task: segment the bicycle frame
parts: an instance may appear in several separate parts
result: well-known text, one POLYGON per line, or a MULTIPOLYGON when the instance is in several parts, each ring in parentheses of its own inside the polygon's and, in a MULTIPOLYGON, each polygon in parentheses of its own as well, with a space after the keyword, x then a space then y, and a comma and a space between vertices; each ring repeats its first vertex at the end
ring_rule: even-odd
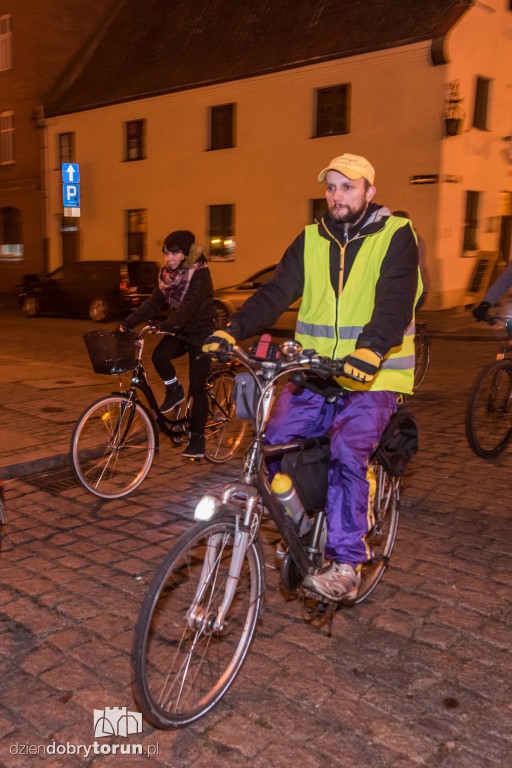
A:
MULTIPOLYGON (((255 415, 256 435, 252 445, 247 453, 244 472, 245 483, 231 483, 224 489, 221 503, 215 503, 212 516, 220 516, 227 513, 236 517, 240 535, 235 540, 229 574, 231 587, 226 591, 216 623, 217 628, 221 627, 232 602, 247 547, 251 540, 250 534, 253 529, 258 532, 261 516, 258 512, 258 501, 262 501, 277 529, 286 543, 294 563, 302 578, 316 570, 311 556, 321 553, 318 547, 325 518, 324 510, 317 512, 310 542, 306 550, 291 519, 286 513, 272 491, 267 466, 268 459, 314 446, 317 441, 312 437, 284 444, 270 445, 264 443, 263 431, 268 421, 276 395, 276 383, 280 376, 303 370, 303 366, 291 364, 273 376, 269 365, 265 378, 271 379, 264 383, 255 376, 260 392, 259 404, 255 415), (232 502, 234 498, 245 502, 245 510, 232 502)), ((204 567, 195 596, 198 603, 207 582, 208 567, 204 567)), ((189 620, 193 623, 198 620, 192 605, 189 620)), ((238 348, 238 356, 246 362, 249 358, 238 348)))
MULTIPOLYGON (((190 392, 186 401, 185 416, 173 419, 168 418, 160 410, 142 363, 142 354, 144 346, 144 340, 140 337, 136 344, 138 348, 137 357, 137 362, 132 372, 132 376, 129 389, 124 390, 127 395, 133 399, 139 400, 136 390, 143 394, 149 406, 150 411, 160 431, 169 437, 179 437, 187 435, 190 421, 189 406, 190 392)), ((206 392, 211 399, 216 410, 222 414, 227 420, 229 417, 224 408, 210 392, 206 392)), ((234 367, 233 363, 227 363, 224 367, 229 370, 234 367)), ((156 447, 158 451, 158 430, 155 431, 156 447)), ((145 327, 140 334, 142 336, 151 327, 145 327)))
POLYGON ((188 413, 183 417, 176 419, 169 419, 160 411, 154 394, 141 361, 139 360, 137 365, 133 372, 129 391, 139 390, 143 394, 147 401, 153 417, 161 431, 168 436, 186 435, 189 419, 188 413))
MULTIPOLYGON (((276 395, 276 383, 281 376, 304 371, 304 367, 323 371, 326 367, 332 373, 333 366, 340 365, 340 361, 327 360, 314 355, 300 353, 295 349, 284 347, 284 359, 281 368, 270 362, 260 362, 258 376, 252 371, 250 358, 240 348, 235 348, 235 355, 253 374, 259 387, 260 394, 255 420, 255 438, 246 456, 243 481, 230 484, 224 489, 221 501, 208 497, 207 511, 200 509, 200 502, 194 514, 196 519, 208 520, 215 516, 229 515, 235 517, 240 535, 236 539, 229 573, 231 585, 235 584, 239 577, 246 549, 259 528, 263 506, 268 512, 277 530, 286 544, 288 554, 301 580, 318 569, 322 552, 322 539, 325 529, 325 510, 316 510, 313 526, 306 542, 301 539, 293 521, 287 514, 272 491, 267 463, 269 459, 281 458, 285 454, 311 448, 318 444, 316 438, 305 438, 283 444, 271 445, 264 442, 264 432, 276 395)), ((378 479, 378 491, 379 508, 374 511, 376 519, 369 535, 378 538, 382 533, 379 523, 379 516, 382 510, 385 515, 393 497, 398 506, 399 500, 400 478, 388 476, 381 467, 378 479)), ((231 587, 225 594, 217 626, 221 626, 235 590, 231 587)), ((385 552, 369 560, 368 564, 387 566, 389 555, 385 552)), ((196 595, 198 600, 206 582, 201 578, 196 595)))

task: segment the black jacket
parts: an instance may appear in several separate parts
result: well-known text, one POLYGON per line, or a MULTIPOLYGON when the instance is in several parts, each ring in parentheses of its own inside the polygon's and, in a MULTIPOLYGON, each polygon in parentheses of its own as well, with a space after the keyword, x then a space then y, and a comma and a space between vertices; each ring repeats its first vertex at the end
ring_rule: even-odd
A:
MULTIPOLYGON (((380 276, 377 284, 374 310, 370 322, 365 326, 355 346, 369 348, 384 356, 395 346, 402 343, 404 331, 412 320, 418 277, 418 250, 411 226, 405 226, 393 235, 388 251, 382 263, 380 276)), ((305 235, 304 230, 287 249, 276 269, 272 280, 262 285, 233 316, 229 325, 230 331, 238 340, 244 339, 272 326, 286 309, 302 296, 304 287, 304 257, 305 235)), ((364 237, 380 232, 389 213, 388 209, 372 203, 368 207, 363 220, 354 227, 335 224, 327 213, 318 225, 320 235, 330 241, 330 269, 333 291, 338 295, 341 253, 337 240, 342 244, 347 243, 345 253, 344 284, 357 257, 364 237)))
MULTIPOLYGON (((201 346, 206 338, 212 333, 215 325, 214 320, 213 286, 210 272, 208 268, 197 269, 193 276, 188 289, 179 306, 174 310, 168 305, 165 296, 157 286, 151 296, 126 318, 123 324, 132 329, 161 313, 167 308, 168 318, 160 324, 160 329, 168 331, 174 331, 178 337, 191 344, 201 346)), ((207 261, 201 253, 196 260, 207 261)))

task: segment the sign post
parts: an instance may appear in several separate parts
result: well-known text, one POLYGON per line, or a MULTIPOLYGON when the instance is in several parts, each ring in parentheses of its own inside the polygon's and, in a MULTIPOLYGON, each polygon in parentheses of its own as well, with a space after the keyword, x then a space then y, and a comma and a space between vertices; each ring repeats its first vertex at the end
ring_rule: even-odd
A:
POLYGON ((64 216, 76 217, 80 217, 80 176, 79 165, 75 163, 61 163, 63 196, 64 216))

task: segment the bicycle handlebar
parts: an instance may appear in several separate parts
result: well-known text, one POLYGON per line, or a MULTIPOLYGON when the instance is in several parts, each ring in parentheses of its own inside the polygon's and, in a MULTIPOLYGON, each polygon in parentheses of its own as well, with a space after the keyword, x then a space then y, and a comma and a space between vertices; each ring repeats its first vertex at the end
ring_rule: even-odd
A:
POLYGON ((216 352, 211 355, 219 360, 234 359, 250 369, 264 371, 272 377, 287 371, 302 369, 311 370, 322 378, 344 375, 343 366, 346 358, 334 359, 319 355, 312 349, 304 350, 298 342, 290 340, 279 345, 279 351, 273 359, 262 358, 253 356, 237 345, 233 346, 229 349, 216 352))

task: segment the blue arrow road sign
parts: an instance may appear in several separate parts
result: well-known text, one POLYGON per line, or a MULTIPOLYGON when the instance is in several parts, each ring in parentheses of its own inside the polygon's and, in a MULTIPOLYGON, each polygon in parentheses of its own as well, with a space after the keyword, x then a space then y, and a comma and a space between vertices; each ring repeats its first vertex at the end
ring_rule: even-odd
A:
POLYGON ((80 184, 76 183, 63 183, 63 206, 66 208, 80 208, 80 184))
POLYGON ((80 181, 80 177, 79 164, 73 163, 61 163, 62 179, 63 183, 77 183, 80 181))

